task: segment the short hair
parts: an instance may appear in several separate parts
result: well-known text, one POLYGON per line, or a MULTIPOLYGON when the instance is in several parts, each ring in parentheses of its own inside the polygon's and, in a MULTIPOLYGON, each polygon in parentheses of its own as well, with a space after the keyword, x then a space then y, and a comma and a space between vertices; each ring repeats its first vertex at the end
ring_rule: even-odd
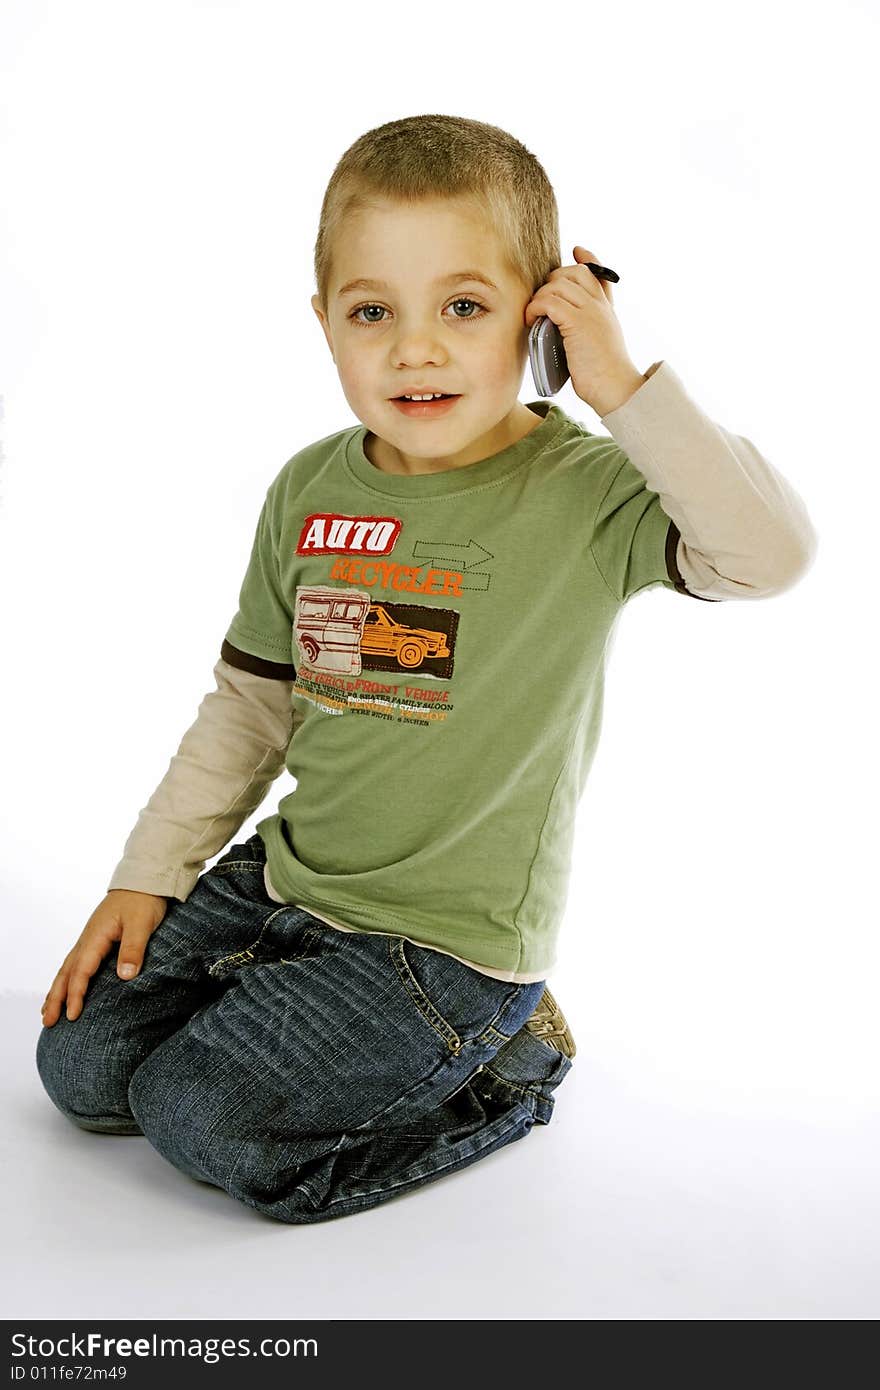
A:
POLYGON ((437 197, 459 198, 471 201, 484 215, 501 242, 510 268, 535 292, 560 263, 558 210, 553 187, 540 162, 521 142, 501 128, 472 119, 442 114, 425 114, 393 120, 363 133, 342 155, 334 169, 324 195, 314 253, 314 270, 319 301, 326 312, 334 239, 348 215, 370 207, 377 198, 415 203, 437 197))

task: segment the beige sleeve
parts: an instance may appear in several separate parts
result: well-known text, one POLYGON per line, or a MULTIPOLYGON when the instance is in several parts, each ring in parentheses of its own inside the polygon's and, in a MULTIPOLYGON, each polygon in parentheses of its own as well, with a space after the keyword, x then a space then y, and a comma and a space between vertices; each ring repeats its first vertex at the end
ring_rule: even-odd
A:
POLYGON ((712 600, 762 598, 783 592, 797 582, 814 562, 818 539, 801 496, 747 438, 734 434, 712 421, 689 395, 679 377, 664 360, 647 368, 646 380, 624 404, 602 418, 602 422, 659 498, 662 509, 678 527, 676 563, 689 594, 712 600))
POLYGON ((130 889, 186 900, 208 859, 220 851, 264 798, 270 786, 284 768, 288 744, 301 718, 292 708, 292 680, 270 678, 232 665, 221 657, 214 666, 216 689, 206 694, 165 775, 140 815, 124 846, 123 857, 112 874, 108 889, 130 889))

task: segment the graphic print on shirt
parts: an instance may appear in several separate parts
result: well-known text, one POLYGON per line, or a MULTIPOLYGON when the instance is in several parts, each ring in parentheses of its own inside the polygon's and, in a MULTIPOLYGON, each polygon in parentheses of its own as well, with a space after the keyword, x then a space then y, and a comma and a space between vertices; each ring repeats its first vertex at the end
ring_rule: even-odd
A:
POLYGON ((312 513, 305 517, 296 549, 297 554, 349 554, 378 555, 390 553, 399 535, 402 524, 399 518, 378 515, 356 516, 333 513, 312 513))
POLYGON ((414 537, 410 552, 419 563, 414 565, 378 560, 374 566, 363 561, 391 554, 400 536, 402 524, 399 518, 387 516, 349 516, 332 513, 314 513, 305 517, 296 549, 298 555, 334 555, 338 557, 326 577, 349 582, 426 594, 459 596, 465 591, 488 592, 492 578, 486 564, 495 556, 472 537, 465 543, 437 538, 414 537))
POLYGON ((321 585, 299 585, 296 590, 293 629, 300 656, 293 691, 327 713, 358 712, 425 726, 445 718, 452 707, 449 689, 424 685, 429 678, 447 679, 451 674, 455 635, 459 614, 454 610, 388 603, 374 603, 368 591, 321 585), (404 686, 368 678, 365 672, 414 673, 404 686))
POLYGON ((299 655, 294 691, 328 713, 358 712, 426 727, 445 719, 452 708, 449 690, 433 683, 451 680, 460 610, 421 602, 404 602, 385 597, 385 593, 460 596, 466 588, 486 593, 491 578, 485 563, 495 557, 471 538, 467 544, 421 539, 413 541, 413 556, 432 563, 409 565, 380 558, 391 554, 400 538, 403 523, 397 517, 314 513, 304 518, 296 554, 332 556, 326 577, 338 585, 315 582, 296 585, 293 631, 299 655), (404 684, 367 678, 366 672, 410 677, 404 684))

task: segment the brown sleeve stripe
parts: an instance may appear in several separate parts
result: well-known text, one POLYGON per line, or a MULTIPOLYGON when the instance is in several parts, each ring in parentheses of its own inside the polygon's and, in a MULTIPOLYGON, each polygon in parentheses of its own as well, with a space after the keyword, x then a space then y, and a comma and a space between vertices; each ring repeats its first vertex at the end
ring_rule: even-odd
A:
POLYGON ((718 602, 723 601, 711 599, 692 593, 687 589, 677 563, 677 545, 680 538, 680 533, 675 522, 670 520, 666 538, 665 555, 668 574, 677 591, 693 598, 709 602, 718 602))
POLYGON ((256 675, 273 679, 291 681, 296 679, 296 668, 291 664, 270 661, 256 657, 237 648, 224 639, 221 646, 221 658, 233 666, 256 675))

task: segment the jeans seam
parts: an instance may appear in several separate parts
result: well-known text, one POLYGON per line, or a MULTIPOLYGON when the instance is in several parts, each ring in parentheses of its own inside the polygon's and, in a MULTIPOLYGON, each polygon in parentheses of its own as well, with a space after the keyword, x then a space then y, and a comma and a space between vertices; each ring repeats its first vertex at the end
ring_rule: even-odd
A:
POLYGON ((313 943, 321 933, 321 928, 317 925, 316 927, 306 928, 301 944, 301 948, 292 958, 279 957, 279 963, 295 963, 307 955, 313 943))
POLYGON ((521 1085, 508 1079, 487 1064, 484 1069, 487 1073, 508 1087, 532 1098, 536 1097, 538 1093, 534 1087, 521 1085))
POLYGON ((508 1035, 495 1028, 491 1022, 477 1040, 481 1043, 489 1046, 502 1045, 512 1040, 513 1034, 508 1035))
POLYGON ((417 981, 406 958, 404 938, 396 936, 389 936, 389 953, 396 970, 409 995, 420 1012, 435 1032, 442 1037, 451 1051, 457 1054, 463 1046, 463 1041, 454 1029, 437 1009, 417 981), (439 1021, 441 1028, 435 1020, 439 1021))
MULTIPOLYGON (((480 1154, 490 1143, 494 1143, 499 1134, 515 1127, 510 1122, 514 1115, 514 1111, 507 1111, 503 1117, 505 1124, 502 1128, 499 1122, 501 1117, 475 1135, 470 1137, 467 1147, 469 1157, 480 1154), (482 1142, 474 1143, 475 1138, 479 1138, 482 1142)), ((395 1191, 399 1188, 421 1182, 429 1173, 433 1179, 448 1170, 461 1167, 461 1154, 456 1154, 449 1162, 435 1165, 427 1170, 396 1182, 389 1182, 378 1191, 383 1195, 395 1191)), ((355 1188, 343 1197, 326 1203, 326 1211, 343 1203, 349 1203, 365 1197, 375 1197, 376 1189, 355 1188)), ((528 1110, 533 1121, 535 1112, 534 1093, 529 1093, 530 1103, 528 1110)), ((315 1205, 314 1191, 309 1191, 309 1200, 315 1205)))
POLYGON ((213 975, 221 965, 234 961, 242 961, 253 958, 254 950, 261 942, 269 926, 280 913, 287 910, 286 906, 281 906, 266 918, 256 939, 247 947, 242 950, 222 956, 213 962, 208 968, 208 974, 213 975))

